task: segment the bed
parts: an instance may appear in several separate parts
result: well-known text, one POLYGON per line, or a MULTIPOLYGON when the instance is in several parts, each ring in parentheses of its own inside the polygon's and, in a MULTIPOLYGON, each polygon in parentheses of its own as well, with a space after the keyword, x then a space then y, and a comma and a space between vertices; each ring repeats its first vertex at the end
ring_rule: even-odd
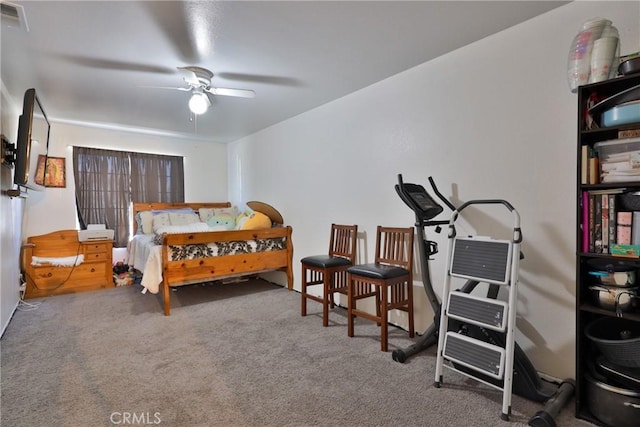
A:
POLYGON ((249 207, 269 217, 270 228, 228 230, 226 225, 217 226, 211 221, 217 218, 216 212, 233 210, 231 203, 133 203, 134 236, 128 246, 129 264, 142 272, 143 292, 162 293, 164 304, 164 315, 170 316, 170 288, 179 286, 259 274, 264 272, 281 271, 286 274, 287 289, 293 289, 293 277, 292 262, 293 256, 292 227, 283 225, 281 215, 270 206, 260 202, 247 202, 249 207), (163 222, 167 216, 174 222, 168 224, 163 222))

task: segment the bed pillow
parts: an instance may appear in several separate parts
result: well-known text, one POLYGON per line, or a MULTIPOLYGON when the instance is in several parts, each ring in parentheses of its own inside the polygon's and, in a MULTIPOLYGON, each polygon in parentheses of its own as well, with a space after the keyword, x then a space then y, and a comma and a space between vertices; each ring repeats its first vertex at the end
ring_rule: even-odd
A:
POLYGON ((166 218, 168 218, 162 214, 195 214, 195 211, 191 207, 180 208, 161 210, 140 211, 136 215, 137 229, 136 234, 154 234, 154 226, 156 226, 153 218, 159 215, 163 215, 157 222, 159 226, 172 224, 170 220, 166 224, 166 218))
POLYGON ((151 211, 142 211, 138 212, 136 216, 137 228, 136 234, 153 234, 153 215, 151 211))
POLYGON ((214 216, 214 209, 212 208, 200 208, 198 211, 200 218, 201 222, 207 223, 209 219, 213 216, 214 216))
POLYGON ((229 215, 231 216, 235 219, 238 215, 239 214, 239 210, 237 206, 231 206, 233 207, 223 208, 214 208, 214 215, 229 215))
POLYGON ((169 217, 169 213, 157 213, 153 215, 153 233, 158 234, 158 230, 159 228, 171 225, 171 223, 169 217))
POLYGON ((155 215, 165 213, 195 213, 194 209, 190 207, 186 207, 182 208, 171 208, 159 210, 152 210, 153 215, 155 215))
POLYGON ((237 206, 234 206, 226 208, 200 208, 198 211, 202 222, 208 222, 210 218, 216 215, 223 214, 228 214, 235 218, 239 213, 237 206))
POLYGON ((169 218, 171 225, 185 225, 190 224, 197 223, 201 222, 198 214, 194 212, 190 213, 169 213, 169 218))

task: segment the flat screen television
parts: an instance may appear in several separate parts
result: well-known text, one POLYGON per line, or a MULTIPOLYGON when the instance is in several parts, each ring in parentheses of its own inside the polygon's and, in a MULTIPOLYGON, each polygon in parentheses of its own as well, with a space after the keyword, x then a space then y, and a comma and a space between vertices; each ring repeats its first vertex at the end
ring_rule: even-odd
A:
POLYGON ((35 90, 31 88, 24 93, 23 112, 19 119, 18 132, 16 143, 14 169, 14 183, 19 186, 38 191, 44 190, 50 129, 50 124, 35 90))

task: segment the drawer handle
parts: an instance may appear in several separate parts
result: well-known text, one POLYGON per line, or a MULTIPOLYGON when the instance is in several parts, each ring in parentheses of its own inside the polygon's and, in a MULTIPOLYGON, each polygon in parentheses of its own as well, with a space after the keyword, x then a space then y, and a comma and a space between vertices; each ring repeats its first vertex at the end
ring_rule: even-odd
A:
POLYGON ((52 272, 49 272, 47 275, 47 277, 52 277, 52 272))
POLYGON ((89 271, 94 272, 96 271, 95 268, 90 268, 92 269, 89 271))

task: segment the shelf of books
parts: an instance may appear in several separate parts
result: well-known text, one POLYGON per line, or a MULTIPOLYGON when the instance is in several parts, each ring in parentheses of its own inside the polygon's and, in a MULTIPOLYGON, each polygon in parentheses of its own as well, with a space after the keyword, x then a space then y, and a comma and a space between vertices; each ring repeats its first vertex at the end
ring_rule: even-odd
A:
MULTIPOLYGON (((582 86, 578 90, 578 120, 576 216, 577 222, 576 255, 576 416, 599 425, 606 425, 597 409, 590 406, 593 402, 592 383, 588 379, 598 371, 597 361, 604 357, 597 342, 589 332, 597 322, 610 319, 629 323, 627 329, 640 330, 640 119, 620 120, 616 115, 611 119, 610 112, 620 107, 640 104, 640 75, 636 74, 582 86)), ((620 345, 626 345, 621 338, 620 345)), ((614 381, 611 385, 618 386, 614 381)))

